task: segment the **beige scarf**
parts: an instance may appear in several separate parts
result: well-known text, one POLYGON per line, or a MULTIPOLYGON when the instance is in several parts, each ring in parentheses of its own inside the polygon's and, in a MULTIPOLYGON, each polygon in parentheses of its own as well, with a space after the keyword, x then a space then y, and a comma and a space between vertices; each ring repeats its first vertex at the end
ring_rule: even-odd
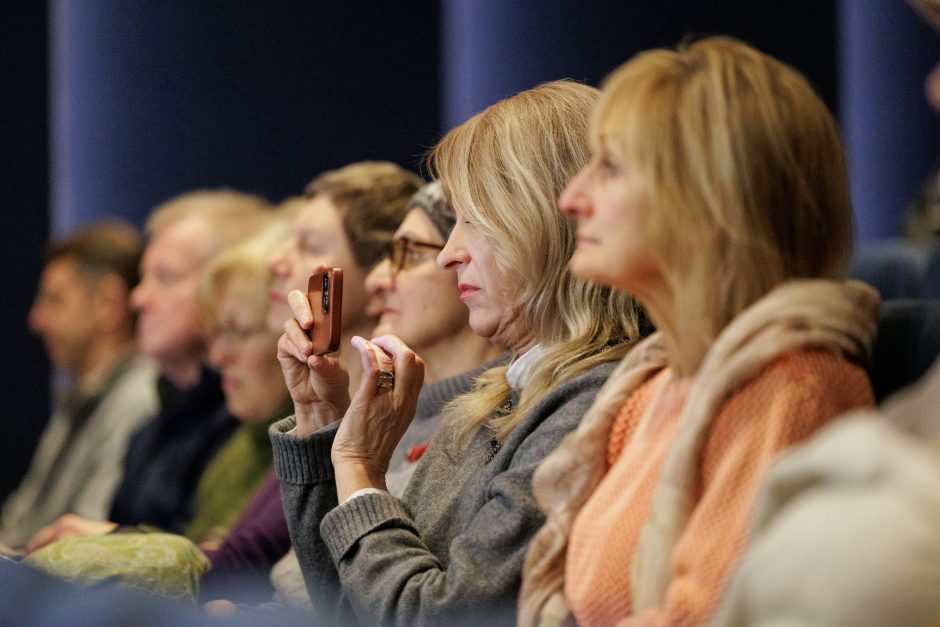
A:
MULTIPOLYGON (((631 573, 633 610, 637 613, 662 606, 671 576, 670 557, 694 507, 691 488, 697 476, 701 451, 711 424, 725 400, 775 358, 803 347, 822 348, 856 363, 867 363, 877 327, 880 299, 872 287, 853 281, 842 284, 821 280, 799 280, 780 285, 732 321, 712 345, 701 366, 681 416, 675 441, 671 444, 653 500, 651 514, 640 535, 631 573)), ((581 422, 541 464, 533 477, 533 491, 547 519, 529 547, 524 566, 518 618, 521 625, 558 625, 572 618, 563 593, 567 543, 573 521, 606 472, 605 455, 611 425, 628 396, 653 373, 669 364, 661 334, 656 333, 634 348, 616 369, 581 422)))

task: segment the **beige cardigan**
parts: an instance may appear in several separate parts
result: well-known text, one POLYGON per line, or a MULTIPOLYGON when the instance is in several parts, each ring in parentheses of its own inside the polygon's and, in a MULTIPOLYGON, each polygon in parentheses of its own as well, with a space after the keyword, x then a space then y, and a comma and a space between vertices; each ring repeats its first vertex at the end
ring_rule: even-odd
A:
MULTIPOLYGON (((633 607, 637 613, 661 606, 671 576, 670 556, 693 508, 690 487, 696 475, 700 453, 711 423, 725 400, 774 358, 804 347, 822 348, 861 364, 868 360, 877 325, 880 301, 874 289, 853 280, 844 284, 821 280, 800 280, 780 285, 733 320, 712 345, 698 372, 698 381, 691 391, 655 493, 651 515, 640 536, 632 572, 633 607)), ((631 350, 611 376, 582 422, 540 466, 533 479, 533 490, 547 520, 531 544, 524 565, 518 617, 521 625, 559 624, 571 618, 563 592, 565 560, 570 529, 577 514, 605 474, 605 453, 611 424, 630 393, 651 374, 669 364, 662 337, 658 332, 631 350)))

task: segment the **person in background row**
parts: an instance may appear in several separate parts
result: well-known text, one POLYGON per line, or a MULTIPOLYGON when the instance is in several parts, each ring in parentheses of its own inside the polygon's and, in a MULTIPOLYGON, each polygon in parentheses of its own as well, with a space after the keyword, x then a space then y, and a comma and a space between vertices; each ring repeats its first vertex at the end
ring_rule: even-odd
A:
POLYGON ((757 491, 772 460, 782 449, 807 438, 841 412, 874 403, 864 364, 868 360, 878 320, 879 297, 868 285, 842 281, 851 252, 852 217, 841 144, 833 118, 804 78, 788 66, 730 38, 714 37, 678 49, 642 52, 607 78, 592 124, 594 157, 559 198, 562 210, 577 221, 578 245, 570 266, 573 274, 634 292, 660 331, 636 347, 620 365, 579 427, 538 469, 532 485, 547 519, 526 556, 519 620, 524 625, 575 620, 582 624, 700 625, 706 621, 741 549, 757 491))
POLYGON ((0 515, 0 542, 16 547, 23 545, 40 528, 70 511, 96 520, 105 517, 122 476, 124 455, 131 435, 157 411, 156 367, 137 353, 134 339, 135 317, 129 302, 130 291, 136 286, 143 241, 134 227, 116 220, 87 226, 49 245, 37 297, 29 315, 29 327, 41 337, 54 367, 71 378, 70 386, 56 401, 55 411, 41 438, 30 467, 19 488, 7 498, 0 515))
MULTIPOLYGON (((341 335, 348 338, 365 324, 373 325, 382 305, 359 284, 381 258, 394 232, 407 212, 409 199, 419 186, 420 178, 390 162, 361 162, 319 175, 307 186, 308 197, 285 201, 294 215, 288 236, 266 257, 271 280, 267 323, 268 329, 281 330, 288 315, 285 294, 291 289, 306 290, 309 275, 321 265, 342 267, 344 274, 344 291, 341 335)), ((290 539, 281 504, 279 484, 273 471, 248 505, 242 518, 218 548, 207 551, 214 568, 203 577, 200 592, 201 600, 212 603, 211 612, 220 613, 231 611, 231 602, 256 603, 270 600, 274 591, 268 579, 271 567, 289 551, 290 539)))
MULTIPOLYGON (((276 356, 277 332, 266 325, 270 279, 264 263, 267 253, 286 234, 286 217, 254 238, 221 251, 203 271, 200 281, 200 304, 206 324, 209 362, 220 374, 227 410, 241 424, 208 464, 197 486, 193 519, 188 525, 184 536, 150 532, 137 528, 122 528, 119 534, 61 539, 31 553, 23 562, 69 580, 90 583, 106 579, 154 592, 196 595, 194 589, 175 588, 180 580, 190 587, 200 580, 198 576, 180 577, 180 573, 197 575, 211 565, 215 569, 216 557, 225 554, 218 546, 235 524, 257 516, 245 509, 271 471, 272 453, 266 430, 273 421, 288 415, 289 399, 276 356), (192 545, 197 542, 202 554, 192 545)), ((280 554, 286 552, 289 540, 282 514, 279 518, 283 530, 280 554)), ((280 510, 279 497, 268 500, 280 510)), ((251 569, 241 568, 239 573, 247 577, 251 569)))
MULTIPOLYGON (((291 316, 286 297, 292 289, 306 292, 310 275, 321 266, 342 268, 344 277, 343 306, 341 324, 341 346, 347 346, 350 337, 371 333, 381 311, 381 302, 365 290, 365 278, 385 253, 395 231, 407 212, 409 199, 424 184, 418 176, 390 162, 364 161, 318 175, 305 189, 306 202, 295 217, 290 237, 268 257, 268 267, 274 282, 270 296, 272 304, 268 314, 270 323, 282 328, 291 316)), ((358 382, 361 370, 355 352, 346 350, 343 356, 350 378, 350 391, 358 382)))
MULTIPOLYGON (((372 335, 394 334, 421 355, 425 364, 425 377, 413 420, 392 454, 385 480, 390 494, 400 497, 430 441, 439 428, 444 405, 458 395, 469 391, 476 376, 493 365, 502 349, 473 333, 468 323, 468 311, 460 301, 453 271, 438 268, 434 260, 454 228, 455 216, 445 198, 440 183, 434 182, 423 187, 409 202, 410 210, 396 233, 386 256, 365 279, 367 292, 380 296, 383 303, 381 315, 372 335)), ((295 551, 291 551, 272 571, 271 579, 281 601, 300 608, 313 610, 295 551)), ((297 542, 307 542, 310 534, 296 533, 297 542)))
POLYGON ((252 236, 270 224, 273 217, 269 204, 257 197, 229 190, 204 190, 183 194, 154 209, 145 228, 149 238, 141 263, 141 281, 131 294, 131 305, 138 315, 137 339, 141 353, 155 361, 160 371, 158 385, 160 412, 134 435, 124 461, 124 476, 106 519, 91 519, 69 514, 55 521, 37 540, 45 543, 62 536, 109 533, 117 525, 147 524, 174 533, 182 533, 192 517, 195 488, 206 466, 238 425, 225 408, 218 375, 207 367, 204 333, 198 301, 199 273, 221 249, 252 236))
POLYGON ((293 314, 278 345, 281 362, 295 405, 295 416, 273 426, 271 435, 287 520, 318 619, 336 623, 413 624, 513 619, 524 548, 542 520, 528 486, 535 466, 579 420, 614 365, 638 338, 638 313, 628 296, 572 278, 565 267, 575 244, 572 224, 557 212, 556 198, 572 175, 588 161, 587 123, 597 90, 561 80, 536 87, 494 105, 450 132, 430 154, 431 164, 456 212, 455 226, 437 260, 441 267, 456 272, 460 298, 468 308, 470 328, 478 335, 510 351, 513 363, 485 370, 469 393, 457 397, 446 409, 441 430, 432 438, 401 499, 387 492, 386 475, 392 455, 414 418, 424 375, 424 361, 400 339, 390 334, 373 339, 352 338, 364 373, 351 401, 338 358, 313 356, 304 330, 312 320, 308 302, 301 291, 289 294, 293 314), (338 427, 322 428, 342 418, 338 427))

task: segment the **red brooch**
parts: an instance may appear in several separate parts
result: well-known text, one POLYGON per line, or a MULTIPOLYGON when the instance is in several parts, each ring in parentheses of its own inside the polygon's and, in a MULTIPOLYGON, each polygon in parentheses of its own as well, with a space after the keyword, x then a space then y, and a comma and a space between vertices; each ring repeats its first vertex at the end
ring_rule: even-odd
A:
POLYGON ((417 444, 410 447, 407 452, 406 457, 410 463, 414 463, 418 461, 425 452, 429 445, 429 441, 422 444, 417 444))

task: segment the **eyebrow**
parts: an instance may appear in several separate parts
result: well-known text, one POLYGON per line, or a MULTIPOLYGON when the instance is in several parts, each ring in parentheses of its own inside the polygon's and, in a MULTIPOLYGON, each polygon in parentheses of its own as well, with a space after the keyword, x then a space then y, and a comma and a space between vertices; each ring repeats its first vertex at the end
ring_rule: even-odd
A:
POLYGON ((296 232, 297 237, 305 240, 310 238, 323 239, 323 234, 318 230, 304 227, 297 231, 296 232))
POLYGON ((435 236, 434 234, 427 236, 416 233, 413 231, 405 231, 400 233, 395 234, 394 239, 405 237, 411 240, 432 243, 437 243, 431 240, 441 239, 439 235, 435 236))

